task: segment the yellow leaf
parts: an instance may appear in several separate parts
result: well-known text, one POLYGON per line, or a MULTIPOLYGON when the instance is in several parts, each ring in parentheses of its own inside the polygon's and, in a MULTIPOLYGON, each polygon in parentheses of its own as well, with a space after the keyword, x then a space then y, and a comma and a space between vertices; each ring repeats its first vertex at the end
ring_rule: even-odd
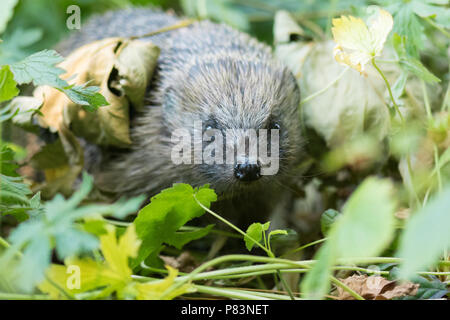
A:
POLYGON ((185 284, 180 287, 173 290, 163 298, 163 295, 166 291, 168 289, 175 284, 175 279, 179 271, 169 266, 166 266, 169 272, 168 276, 164 279, 160 281, 155 281, 147 283, 137 283, 135 287, 137 291, 137 300, 161 300, 162 298, 165 300, 170 300, 178 296, 188 292, 194 292, 195 290, 189 283, 185 284))
POLYGON ((141 242, 137 237, 135 230, 135 225, 131 224, 127 229, 125 233, 117 243, 117 241, 114 227, 110 226, 106 235, 102 235, 100 238, 102 252, 104 256, 111 273, 121 278, 126 279, 131 276, 132 272, 128 265, 128 259, 131 257, 136 257, 141 242))
POLYGON ((343 16, 332 21, 333 26, 332 31, 334 39, 337 44, 334 50, 334 54, 335 58, 339 63, 347 65, 363 73, 366 64, 375 57, 380 55, 388 35, 392 29, 393 25, 393 19, 389 12, 379 9, 376 15, 369 18, 369 26, 366 25, 362 19, 351 16, 343 16))
POLYGON ((61 289, 65 292, 70 295, 83 292, 102 287, 106 288, 95 296, 102 297, 108 296, 112 291, 120 291, 132 282, 131 275, 132 271, 128 264, 128 258, 136 256, 141 242, 137 237, 135 230, 135 226, 131 224, 117 242, 116 230, 113 226, 109 226, 105 235, 100 236, 100 249, 106 261, 98 262, 90 258, 76 259, 66 259, 65 266, 59 265, 52 265, 47 272, 47 276, 50 281, 46 280, 39 285, 39 289, 44 292, 48 293, 54 298, 64 298, 64 294, 61 289), (73 281, 77 282, 75 276, 79 276, 79 284, 77 288, 73 281), (74 270, 72 273, 68 270, 74 270))

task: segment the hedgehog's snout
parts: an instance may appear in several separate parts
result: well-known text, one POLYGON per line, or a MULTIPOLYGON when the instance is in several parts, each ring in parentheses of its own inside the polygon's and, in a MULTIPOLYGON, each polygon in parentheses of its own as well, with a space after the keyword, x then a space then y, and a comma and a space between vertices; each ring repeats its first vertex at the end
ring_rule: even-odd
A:
POLYGON ((248 161, 244 162, 246 163, 240 164, 236 164, 234 167, 234 175, 237 180, 244 182, 249 182, 257 180, 261 177, 261 165, 259 161, 256 162, 258 163, 251 163, 248 161))

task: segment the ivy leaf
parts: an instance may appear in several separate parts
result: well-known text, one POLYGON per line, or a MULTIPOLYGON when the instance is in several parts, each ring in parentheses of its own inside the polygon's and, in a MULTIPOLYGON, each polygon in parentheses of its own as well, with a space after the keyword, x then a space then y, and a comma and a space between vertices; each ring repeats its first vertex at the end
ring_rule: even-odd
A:
POLYGON ((263 233, 268 230, 269 226, 270 226, 270 222, 266 222, 265 224, 258 223, 254 223, 249 226, 245 234, 249 237, 244 237, 245 244, 248 251, 251 251, 254 245, 255 245, 254 241, 249 238, 250 237, 256 241, 260 243, 261 242, 263 237, 263 233))
POLYGON ((10 69, 8 65, 5 65, 0 68, 0 103, 11 99, 19 94, 19 91, 16 85, 17 85, 16 81, 14 80, 14 76, 10 69))
POLYGON ((150 204, 142 208, 134 222, 138 236, 143 242, 137 258, 132 265, 136 266, 153 252, 160 249, 161 244, 171 242, 177 244, 181 244, 180 240, 175 234, 181 227, 189 221, 204 214, 204 211, 194 199, 194 195, 200 203, 209 208, 211 202, 216 201, 217 197, 214 191, 207 185, 195 189, 186 184, 174 184, 172 188, 165 189, 151 199, 150 204))
POLYGON ((409 278, 416 272, 431 265, 436 262, 444 251, 450 248, 450 217, 449 213, 450 203, 450 189, 448 186, 443 192, 427 203, 427 205, 414 214, 407 224, 400 240, 400 247, 397 255, 405 260, 400 269, 400 274, 402 278, 409 278))

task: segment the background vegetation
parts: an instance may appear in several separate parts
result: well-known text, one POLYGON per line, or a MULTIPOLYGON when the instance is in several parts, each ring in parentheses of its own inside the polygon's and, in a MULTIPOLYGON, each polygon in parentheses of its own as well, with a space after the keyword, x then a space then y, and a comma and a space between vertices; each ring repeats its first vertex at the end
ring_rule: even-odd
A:
POLYGON ((91 14, 128 6, 153 5, 191 17, 224 22, 248 33, 273 46, 276 55, 292 69, 302 89, 303 101, 300 107, 308 157, 299 168, 303 178, 290 187, 296 192, 290 201, 286 230, 273 230, 269 224, 254 224, 241 231, 208 208, 218 198, 208 186, 195 189, 188 185, 177 185, 148 200, 145 196, 109 204, 91 201, 92 178, 85 174, 75 193, 70 196, 57 195, 43 201, 28 172, 34 151, 19 144, 25 135, 12 129, 24 115, 38 113, 35 108, 27 111, 11 102, 16 95, 29 93, 26 84, 49 85, 59 89, 85 108, 95 110, 105 103, 95 87, 70 85, 59 78, 61 71, 54 66, 63 59, 50 50, 67 35, 66 10, 72 1, 8 0, 0 4, 0 124, 2 128, 0 198, 0 298, 11 299, 170 299, 180 296, 184 298, 292 299, 311 298, 344 299, 424 299, 449 297, 450 255, 450 121, 449 110, 450 8, 447 0, 308 1, 286 0, 153 0, 78 0, 84 22, 91 14), (333 18, 348 14, 369 21, 374 9, 374 4, 392 14, 394 23, 381 56, 372 59, 363 74, 338 64, 333 57, 333 18), (231 254, 208 257, 203 247, 210 247, 218 234, 236 240, 236 250, 231 254), (202 228, 186 224, 204 214, 214 216, 219 224, 229 224, 229 233, 212 225, 202 228), (284 252, 278 249, 298 238, 301 243, 284 252), (77 287, 76 272, 70 266, 79 266, 81 281, 77 287), (38 75, 31 70, 38 67, 38 75), (245 249, 253 254, 242 254, 245 249))

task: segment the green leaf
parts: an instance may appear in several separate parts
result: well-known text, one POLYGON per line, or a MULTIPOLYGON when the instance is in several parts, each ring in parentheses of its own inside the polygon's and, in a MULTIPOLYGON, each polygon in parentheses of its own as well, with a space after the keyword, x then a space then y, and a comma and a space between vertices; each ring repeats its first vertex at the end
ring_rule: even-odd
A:
POLYGON ((435 278, 431 280, 427 280, 425 277, 417 276, 412 279, 413 283, 418 283, 420 286, 417 293, 414 297, 404 297, 407 299, 423 300, 426 299, 438 299, 442 298, 447 295, 450 291, 447 289, 447 285, 435 278))
POLYGON ((19 84, 30 83, 32 82, 35 86, 48 85, 57 88, 63 88, 68 86, 65 80, 60 79, 60 75, 65 73, 65 71, 54 65, 63 61, 63 57, 53 50, 42 50, 44 51, 37 52, 18 62, 10 65, 12 71, 15 79, 19 84))
POLYGON ((77 104, 84 106, 87 111, 93 112, 99 108, 97 107, 109 105, 106 99, 98 92, 101 88, 94 86, 86 87, 84 84, 79 86, 72 86, 69 88, 63 90, 70 99, 77 104))
POLYGON ((5 145, 2 145, 0 151, 0 173, 1 173, 8 176, 17 176, 19 175, 15 172, 18 167, 18 166, 14 160, 14 154, 13 150, 5 145))
POLYGON ((301 285, 302 292, 310 299, 320 299, 327 293, 330 287, 329 280, 332 266, 338 258, 370 257, 379 254, 390 242, 394 234, 394 214, 396 207, 396 202, 393 197, 393 188, 391 183, 387 180, 369 177, 356 189, 344 206, 342 214, 330 229, 328 239, 316 255, 317 264, 307 274, 301 285))
POLYGON ((330 288, 330 281, 331 269, 334 263, 335 259, 333 252, 335 251, 332 247, 332 243, 328 241, 322 246, 316 254, 315 258, 317 261, 314 265, 312 269, 306 274, 305 279, 301 282, 300 291, 304 294, 304 298, 309 299, 321 299, 329 292, 330 288))
POLYGON ((69 257, 81 252, 89 252, 97 248, 98 248, 99 243, 98 239, 94 236, 90 234, 75 228, 69 228, 60 233, 55 234, 56 246, 56 250, 58 254, 58 259, 64 259, 65 257, 69 257))
POLYGON ((428 202, 426 206, 413 215, 406 225, 400 240, 400 247, 397 256, 405 260, 400 269, 402 279, 411 277, 414 273, 430 266, 438 260, 445 250, 450 249, 450 189, 448 186, 443 192, 428 202))
POLYGON ((392 92, 395 100, 398 101, 401 97, 402 96, 405 89, 408 76, 408 73, 403 71, 398 78, 392 87, 392 92))
POLYGON ((204 214, 204 210, 198 205, 194 198, 194 195, 200 203, 206 207, 210 207, 211 202, 218 200, 215 192, 206 185, 197 189, 192 188, 189 184, 176 184, 171 188, 165 189, 151 199, 151 203, 142 209, 133 223, 135 224, 138 237, 143 241, 139 251, 137 259, 135 259, 131 265, 136 266, 153 252, 160 249, 161 245, 169 241, 177 242, 175 233, 187 222, 204 214))
POLYGON ((251 251, 253 247, 255 244, 253 240, 257 241, 259 244, 262 240, 264 231, 267 231, 270 225, 270 222, 266 222, 265 224, 258 223, 254 223, 249 226, 246 232, 246 235, 252 238, 253 239, 251 239, 247 237, 244 238, 245 244, 248 251, 251 251))
MULTIPOLYGON (((419 288, 415 296, 406 296, 399 299, 402 300, 414 300, 435 299, 439 299, 445 296, 450 292, 447 288, 446 284, 440 281, 434 276, 430 276, 431 280, 429 280, 421 276, 415 275, 411 279, 412 282, 419 284, 419 288)), ((394 280, 399 280, 400 270, 398 267, 393 267, 389 274, 389 279, 394 280)))
POLYGON ((44 234, 39 234, 34 237, 25 250, 18 267, 20 276, 18 282, 21 288, 26 292, 31 292, 33 289, 35 284, 41 282, 44 278, 44 273, 48 266, 50 261, 51 251, 50 239, 44 234))
POLYGON ((98 92, 99 88, 95 86, 86 87, 86 84, 82 85, 70 85, 59 77, 66 72, 55 65, 64 60, 55 50, 43 50, 27 57, 21 61, 10 65, 11 70, 14 75, 14 79, 20 84, 27 83, 32 83, 37 86, 44 85, 49 85, 63 92, 74 102, 82 106, 88 111, 92 112, 98 109, 98 107, 108 105, 106 99, 98 92))
POLYGON ((9 21, 13 15, 14 11, 14 8, 18 2, 18 0, 2 0, 0 3, 0 34, 2 34, 5 30, 9 21))
POLYGON ((343 209, 342 215, 330 231, 330 241, 335 242, 336 254, 339 258, 364 257, 368 257, 375 256, 385 249, 392 239, 394 234, 394 226, 395 222, 394 213, 397 205, 393 195, 393 186, 389 181, 376 178, 370 177, 361 184, 346 203, 343 209))
POLYGON ((8 65, 5 65, 1 67, 0 72, 0 103, 11 99, 19 94, 19 90, 16 86, 17 84, 15 80, 14 81, 14 76, 10 69, 8 65))
POLYGON ((405 58, 400 58, 400 66, 414 74, 426 82, 431 83, 440 82, 441 80, 430 72, 419 60, 414 58, 408 57, 403 57, 405 58))
POLYGON ((2 195, 1 199, 2 205, 3 203, 12 204, 28 204, 28 199, 27 195, 31 194, 31 189, 30 191, 29 186, 23 183, 23 179, 20 177, 11 177, 0 174, 0 194, 2 195))
POLYGON ((200 239, 208 234, 214 226, 214 223, 203 228, 194 231, 182 232, 175 232, 171 237, 166 239, 165 242, 166 243, 178 249, 182 249, 184 245, 194 240, 200 239))
POLYGON ((271 236, 280 235, 288 235, 288 231, 287 230, 283 230, 278 229, 271 231, 269 234, 269 240, 271 236))
MULTIPOLYGON (((70 256, 91 251, 98 247, 98 239, 83 230, 78 221, 89 217, 96 218, 107 215, 123 218, 127 214, 136 212, 142 203, 143 197, 134 198, 129 200, 122 200, 110 205, 89 205, 79 206, 92 189, 94 179, 83 172, 83 180, 79 190, 66 200, 62 195, 57 195, 51 200, 46 202, 44 206, 31 218, 21 224, 13 230, 9 238, 12 245, 0 258, 0 270, 2 265, 10 263, 16 251, 24 249, 24 259, 21 259, 19 266, 27 281, 20 280, 24 290, 29 292, 35 284, 42 279, 44 270, 50 263, 51 250, 55 249, 58 257, 62 260, 70 256), (39 262, 39 266, 34 265, 39 262)), ((32 207, 40 207, 38 203, 39 197, 32 199, 32 207)))
POLYGON ((431 83, 436 82, 440 82, 441 80, 435 76, 417 59, 409 55, 406 48, 407 39, 397 34, 394 34, 393 41, 395 49, 399 57, 399 62, 401 67, 405 70, 410 72, 414 74, 421 79, 427 82, 431 83))
POLYGON ((394 15, 394 32, 398 33, 398 34, 407 38, 406 46, 405 48, 409 55, 415 57, 419 57, 419 51, 423 49, 424 45, 422 38, 423 34, 423 28, 418 18, 414 13, 410 4, 405 4, 400 6, 400 10, 394 15))
POLYGON ((337 211, 333 209, 327 209, 322 215, 320 220, 321 230, 323 235, 327 235, 332 225, 336 222, 337 218, 341 215, 340 212, 337 211))

